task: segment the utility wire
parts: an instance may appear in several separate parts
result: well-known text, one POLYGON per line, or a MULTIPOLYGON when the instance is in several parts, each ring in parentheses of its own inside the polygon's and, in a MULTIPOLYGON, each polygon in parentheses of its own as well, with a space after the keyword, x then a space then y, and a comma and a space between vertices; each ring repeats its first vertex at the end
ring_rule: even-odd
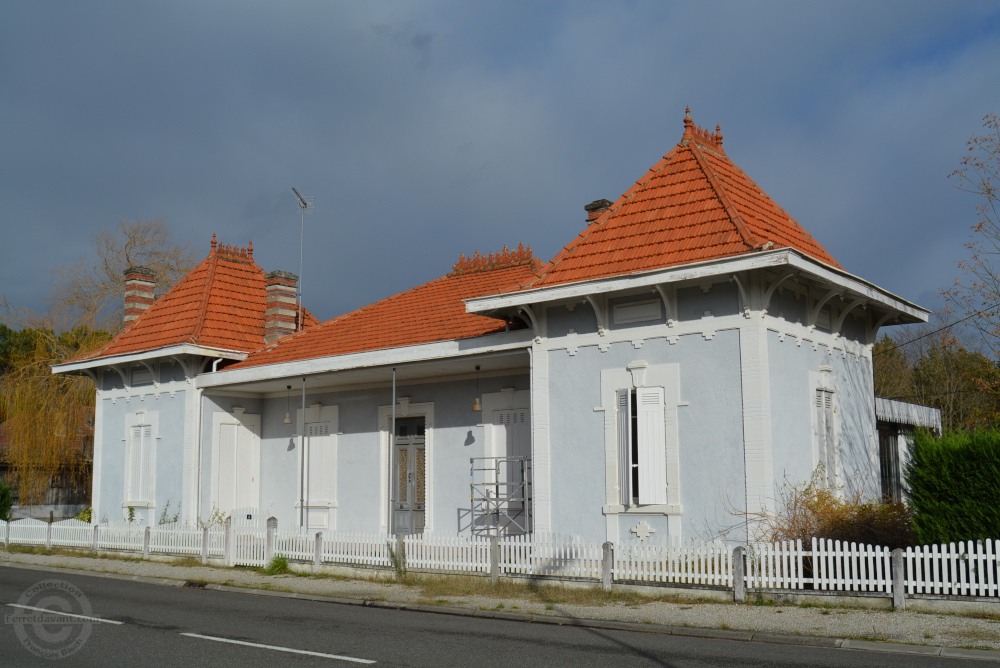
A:
POLYGON ((937 329, 914 338, 908 341, 900 343, 884 350, 877 351, 873 356, 883 354, 904 346, 916 341, 944 330, 966 321, 1000 306, 1000 301, 998 303, 974 313, 967 317, 956 321, 937 329))

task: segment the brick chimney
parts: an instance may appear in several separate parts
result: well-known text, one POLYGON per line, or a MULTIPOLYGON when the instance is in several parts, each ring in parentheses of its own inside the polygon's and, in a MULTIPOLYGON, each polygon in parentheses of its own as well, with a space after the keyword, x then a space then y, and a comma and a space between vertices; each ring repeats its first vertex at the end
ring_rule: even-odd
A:
POLYGON ((265 344, 269 344, 283 337, 296 331, 297 311, 298 306, 295 295, 298 277, 291 273, 277 270, 266 274, 265 344))
POLYGON ((593 222, 607 211, 613 203, 606 199, 600 199, 592 202, 584 207, 588 214, 586 221, 588 225, 593 222))
POLYGON ((125 285, 124 315, 123 320, 126 325, 140 316, 155 302, 156 273, 147 267, 133 266, 124 270, 125 285))

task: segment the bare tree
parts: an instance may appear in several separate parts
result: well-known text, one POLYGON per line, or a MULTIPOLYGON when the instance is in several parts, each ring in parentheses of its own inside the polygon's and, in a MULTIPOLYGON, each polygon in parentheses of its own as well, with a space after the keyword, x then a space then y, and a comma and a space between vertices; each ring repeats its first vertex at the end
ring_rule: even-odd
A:
POLYGON ((971 258, 958 264, 966 275, 956 280, 954 286, 943 293, 952 307, 968 315, 976 315, 970 321, 979 331, 995 358, 1000 352, 1000 118, 995 113, 984 116, 984 134, 972 137, 967 143, 967 151, 960 168, 948 176, 957 180, 956 188, 978 196, 977 210, 978 220, 972 228, 973 235, 967 246, 971 252, 971 258))
POLYGON ((104 229, 92 238, 93 252, 77 264, 52 270, 54 280, 47 313, 14 307, 4 298, 0 298, 0 322, 13 326, 19 345, 6 347, 0 389, 0 456, 7 461, 22 504, 42 503, 53 480, 58 477, 81 489, 90 489, 89 456, 92 438, 95 391, 90 379, 51 373, 51 366, 103 346, 122 326, 125 268, 141 264, 158 272, 157 289, 162 293, 184 276, 196 262, 189 244, 172 243, 170 231, 163 220, 121 222, 116 230, 104 229))
POLYGON ((162 218, 148 221, 121 222, 115 230, 104 228, 92 238, 93 253, 76 264, 52 269, 53 290, 49 298, 50 317, 61 322, 114 332, 121 328, 124 290, 124 270, 132 266, 145 266, 157 272, 157 297, 165 291, 191 270, 197 259, 189 243, 176 243, 171 240, 171 231, 162 218))

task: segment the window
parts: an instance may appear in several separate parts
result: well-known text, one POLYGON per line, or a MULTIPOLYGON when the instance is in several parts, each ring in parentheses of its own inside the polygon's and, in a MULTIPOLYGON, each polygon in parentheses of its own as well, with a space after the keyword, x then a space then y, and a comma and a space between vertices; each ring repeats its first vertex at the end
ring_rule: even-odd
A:
POLYGON ((135 425, 130 428, 128 447, 128 466, 126 476, 126 498, 129 503, 144 505, 152 501, 151 496, 151 483, 153 467, 153 444, 152 425, 135 425))
POLYGON ((839 454, 836 441, 834 391, 817 387, 814 402, 817 452, 817 464, 823 466, 823 478, 829 488, 836 487, 839 454))
POLYGON ((667 504, 664 414, 664 389, 660 387, 640 387, 633 390, 623 389, 617 392, 617 415, 619 454, 619 485, 622 505, 667 504))

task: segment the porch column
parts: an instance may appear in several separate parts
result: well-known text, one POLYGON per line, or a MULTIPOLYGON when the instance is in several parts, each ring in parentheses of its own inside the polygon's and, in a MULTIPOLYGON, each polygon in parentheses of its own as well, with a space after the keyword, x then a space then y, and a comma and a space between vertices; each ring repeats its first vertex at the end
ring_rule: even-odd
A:
POLYGON ((549 407, 549 382, 548 353, 542 346, 540 341, 537 337, 529 350, 531 365, 530 376, 531 404, 533 527, 534 532, 551 532, 551 487, 549 426, 550 422, 549 407))

